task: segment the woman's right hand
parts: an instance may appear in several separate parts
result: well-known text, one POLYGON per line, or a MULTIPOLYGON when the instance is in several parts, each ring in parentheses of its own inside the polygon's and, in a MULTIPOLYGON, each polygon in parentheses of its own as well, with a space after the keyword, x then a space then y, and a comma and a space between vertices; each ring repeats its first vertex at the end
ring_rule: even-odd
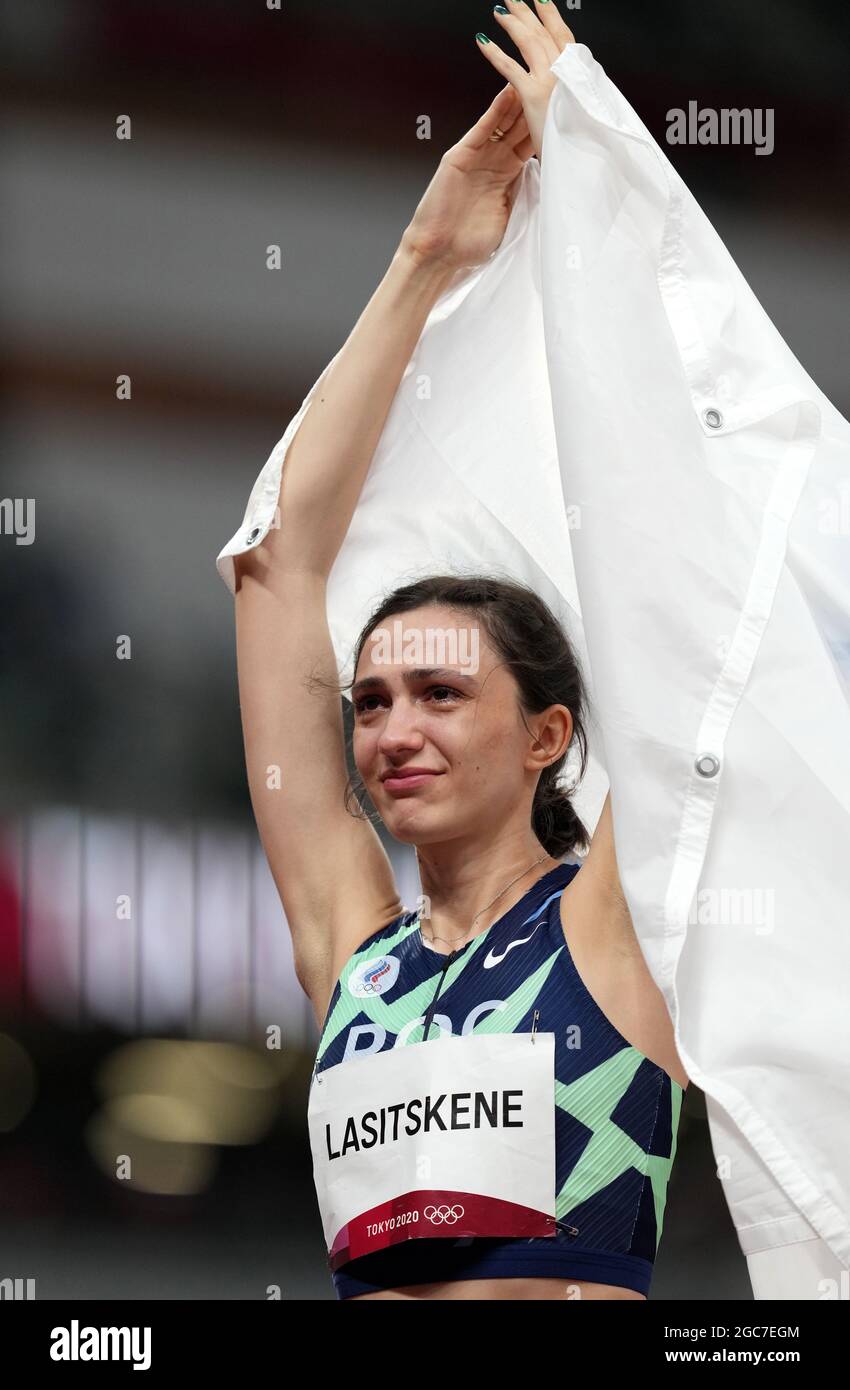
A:
POLYGON ((520 96, 510 83, 501 91, 481 118, 459 142, 447 149, 401 241, 418 264, 438 264, 452 270, 480 265, 498 248, 504 236, 520 174, 534 150, 520 96), (490 138, 497 128, 505 134, 496 141, 490 138))

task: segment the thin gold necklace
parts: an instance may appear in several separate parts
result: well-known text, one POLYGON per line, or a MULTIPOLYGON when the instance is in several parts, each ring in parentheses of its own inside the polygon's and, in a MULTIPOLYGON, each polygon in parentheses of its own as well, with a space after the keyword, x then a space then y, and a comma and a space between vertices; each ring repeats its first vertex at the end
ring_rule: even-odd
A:
MULTIPOLYGON (((507 884, 492 900, 476 913, 472 920, 467 937, 472 929, 478 917, 498 900, 507 890, 511 886, 538 864, 548 857, 545 853, 537 859, 507 884)), ((425 939, 432 941, 441 941, 455 949, 455 944, 448 939, 433 935, 425 939)), ((420 932, 421 934, 421 921, 422 909, 419 910, 420 932)))

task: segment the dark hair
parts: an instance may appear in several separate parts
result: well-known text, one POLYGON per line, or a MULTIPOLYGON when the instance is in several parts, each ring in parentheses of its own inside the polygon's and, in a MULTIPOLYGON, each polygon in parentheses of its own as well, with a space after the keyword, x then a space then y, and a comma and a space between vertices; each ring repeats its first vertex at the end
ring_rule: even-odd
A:
MULTIPOLYGON (((511 669, 519 688, 520 711, 534 715, 555 703, 568 707, 574 720, 570 748, 575 742, 581 758, 576 786, 586 772, 588 749, 585 722, 587 698, 582 674, 570 642, 548 605, 531 588, 512 580, 472 574, 427 576, 396 588, 379 602, 363 627, 354 647, 353 668, 354 673, 370 632, 386 618, 430 604, 439 604, 477 616, 493 648, 511 669)), ((547 766, 540 775, 532 806, 532 828, 549 856, 559 858, 573 850, 589 848, 589 837, 572 804, 569 794, 557 783, 568 754, 567 748, 557 761, 547 766)), ((358 775, 356 789, 350 776, 346 791, 346 809, 355 791, 365 791, 358 775)), ((350 688, 355 676, 337 687, 340 691, 350 688)))

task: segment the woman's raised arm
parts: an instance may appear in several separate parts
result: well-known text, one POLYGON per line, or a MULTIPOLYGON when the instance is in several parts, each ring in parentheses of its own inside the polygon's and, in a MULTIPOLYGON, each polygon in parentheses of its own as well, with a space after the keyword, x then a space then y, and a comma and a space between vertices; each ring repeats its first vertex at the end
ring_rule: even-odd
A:
POLYGON ((385 851, 372 825, 345 810, 346 769, 340 696, 320 684, 338 678, 326 613, 326 581, 348 528, 395 393, 433 305, 460 269, 481 263, 500 245, 511 212, 511 194, 532 147, 519 100, 509 85, 465 137, 446 152, 384 276, 307 410, 283 462, 278 520, 257 548, 237 557, 235 602, 240 705, 250 794, 260 836, 289 921, 298 976, 321 1022, 339 970, 357 946, 403 911, 385 851), (489 141, 497 125, 506 138, 489 141))

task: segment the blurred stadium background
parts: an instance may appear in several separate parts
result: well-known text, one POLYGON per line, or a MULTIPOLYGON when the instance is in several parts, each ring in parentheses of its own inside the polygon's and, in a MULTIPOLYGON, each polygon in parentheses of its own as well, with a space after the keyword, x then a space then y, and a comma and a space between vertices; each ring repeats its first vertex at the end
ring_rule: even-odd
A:
MULTIPOLYGON (((499 87, 472 38, 477 28, 498 36, 487 4, 434 0, 425 6, 286 0, 279 12, 260 0, 36 0, 0 5, 5 97, 3 269, 5 413, 3 497, 35 498, 35 544, 0 534, 0 1278, 34 1279, 36 1298, 265 1298, 271 1285, 287 1298, 333 1298, 313 1192, 306 1124, 307 1088, 317 1028, 294 977, 285 919, 256 836, 245 781, 235 673, 232 603, 214 569, 215 555, 239 524, 253 479, 315 378, 341 344, 375 287, 443 150, 472 124, 499 87), (265 269, 269 243, 283 247, 283 271, 265 269), (133 1178, 116 1176, 116 1153, 133 1155, 133 1178), (132 140, 115 139, 116 117, 132 117, 132 140), (116 400, 116 377, 131 377, 132 400, 116 400), (432 117, 431 141, 415 138, 421 114, 432 117), (132 638, 132 660, 115 659, 120 636, 132 638), (280 1028, 281 1048, 266 1047, 267 1028, 280 1028)), ((849 416, 850 9, 840 4, 588 1, 563 13, 663 143, 669 107, 774 107, 776 151, 767 159, 744 147, 675 147, 669 151, 789 345, 838 408, 849 416)), ((714 1171, 702 1094, 689 1087, 652 1298, 749 1299, 752 1291, 714 1171)), ((404 900, 411 906, 419 887, 408 849, 390 845, 404 900)))

